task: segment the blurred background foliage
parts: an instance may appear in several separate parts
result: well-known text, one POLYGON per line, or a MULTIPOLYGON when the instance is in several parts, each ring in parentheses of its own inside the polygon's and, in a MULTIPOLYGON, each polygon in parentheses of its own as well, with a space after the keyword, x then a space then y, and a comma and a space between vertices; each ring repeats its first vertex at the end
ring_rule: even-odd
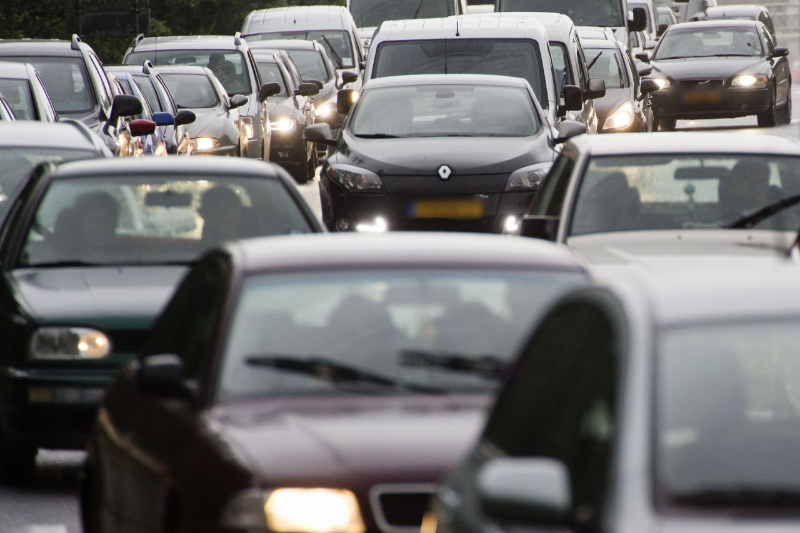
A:
MULTIPOLYGON (((240 29, 246 15, 252 10, 275 7, 306 5, 345 5, 345 0, 150 0, 151 20, 151 35, 175 35, 232 34, 240 29)), ((28 38, 49 39, 62 39, 70 37, 66 22, 68 12, 74 8, 74 0, 0 0, 0 39, 28 38)), ((125 51, 134 36, 118 38, 83 35, 82 39, 92 46, 106 64, 117 64, 121 62, 125 51)))

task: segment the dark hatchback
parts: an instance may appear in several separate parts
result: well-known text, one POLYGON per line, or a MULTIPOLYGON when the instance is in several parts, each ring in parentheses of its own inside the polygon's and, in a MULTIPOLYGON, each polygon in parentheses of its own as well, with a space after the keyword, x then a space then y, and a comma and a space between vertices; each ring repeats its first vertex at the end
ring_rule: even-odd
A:
POLYGON ((14 203, 0 235, 0 392, 0 475, 8 480, 27 480, 33 475, 37 448, 82 448, 103 391, 120 366, 140 351, 154 320, 191 263, 208 249, 227 239, 322 230, 283 170, 269 165, 231 161, 220 163, 206 159, 145 158, 68 163, 59 167, 41 166, 14 203))
POLYGON ((554 298, 569 287, 584 283, 586 274, 567 252, 549 243, 487 235, 336 235, 249 240, 230 244, 207 255, 193 268, 159 319, 151 339, 138 361, 125 367, 106 392, 91 439, 82 503, 85 532, 107 531, 228 533, 233 531, 391 533, 419 530, 424 509, 443 475, 459 461, 478 433, 493 393, 508 370, 507 365, 522 337, 554 298))
MULTIPOLYGON (((561 141, 547 120, 528 82, 520 78, 477 75, 421 75, 378 78, 366 83, 338 139, 332 139, 327 124, 313 125, 306 129, 307 139, 335 146, 335 150, 323 166, 320 179, 323 219, 328 228, 341 231, 416 230, 501 231, 508 220, 522 214, 553 161, 556 143, 561 141)), ((573 134, 585 132, 585 126, 567 121, 561 130, 573 134)), ((354 95, 351 90, 340 91, 339 106, 354 95)))

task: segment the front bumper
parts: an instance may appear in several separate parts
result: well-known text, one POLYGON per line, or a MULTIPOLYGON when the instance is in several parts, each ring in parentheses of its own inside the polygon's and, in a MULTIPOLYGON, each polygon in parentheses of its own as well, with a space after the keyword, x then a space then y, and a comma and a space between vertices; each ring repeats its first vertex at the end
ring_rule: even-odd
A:
POLYGON ((694 94, 707 95, 692 102, 688 97, 691 92, 680 89, 680 84, 678 87, 656 92, 651 94, 652 107, 654 115, 660 118, 691 119, 733 118, 751 115, 766 111, 773 105, 771 87, 755 89, 739 89, 723 88, 719 90, 695 91, 694 94))

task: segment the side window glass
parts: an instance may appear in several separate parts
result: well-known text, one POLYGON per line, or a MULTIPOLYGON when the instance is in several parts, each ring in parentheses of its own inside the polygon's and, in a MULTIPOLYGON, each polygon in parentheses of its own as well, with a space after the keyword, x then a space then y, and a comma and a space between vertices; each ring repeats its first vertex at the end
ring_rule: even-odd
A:
POLYGON ((629 50, 625 50, 625 57, 630 71, 636 93, 637 92, 638 94, 640 82, 640 78, 636 66, 636 64, 629 50))
POLYGON ((577 53, 578 64, 578 68, 579 86, 585 91, 588 87, 588 83, 589 75, 586 63, 585 56, 584 52, 578 40, 573 39, 573 46, 577 53))
POLYGON ((105 73, 105 72, 98 59, 93 55, 89 55, 90 63, 102 86, 103 93, 101 98, 104 105, 107 106, 111 104, 112 93, 113 94, 108 78, 105 73))
POLYGON ((575 166, 575 162, 569 155, 561 154, 554 164, 536 200, 532 214, 555 216, 560 216, 564 201, 564 197, 568 187, 572 172, 575 166))
POLYGON ((557 83, 560 95, 563 91, 564 86, 574 84, 572 77, 568 59, 566 47, 562 44, 558 43, 550 43, 550 49, 553 66, 555 70, 557 83))
POLYGON ((774 45, 771 34, 765 29, 767 28, 762 28, 761 30, 764 37, 765 41, 767 44, 767 49, 768 55, 771 55, 774 51, 774 45))
POLYGON ((156 84, 158 88, 159 95, 158 96, 161 101, 161 105, 164 110, 169 112, 175 115, 177 112, 177 108, 172 96, 163 80, 160 75, 156 75, 156 84))
POLYGON ((158 98, 154 87, 149 77, 136 76, 134 79, 137 85, 144 95, 154 112, 160 112, 164 111, 158 98))

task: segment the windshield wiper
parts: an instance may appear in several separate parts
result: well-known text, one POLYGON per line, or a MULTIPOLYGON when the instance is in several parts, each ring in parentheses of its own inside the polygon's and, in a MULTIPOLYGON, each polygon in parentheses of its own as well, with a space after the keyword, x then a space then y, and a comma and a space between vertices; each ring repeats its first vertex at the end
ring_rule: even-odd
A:
POLYGON ((103 264, 78 260, 61 260, 63 261, 40 262, 31 264, 21 265, 22 268, 48 268, 71 267, 90 267, 107 266, 103 264))
POLYGON ((401 351, 400 363, 404 366, 438 368, 477 375, 489 379, 501 379, 506 377, 512 365, 506 359, 490 354, 471 356, 465 356, 454 353, 439 351, 430 351, 410 349, 405 349, 401 351))
POLYGON ((388 134, 384 133, 376 133, 374 134, 354 134, 355 137, 369 139, 383 139, 398 138, 402 138, 397 135, 388 134))
POLYGON ((749 229, 763 221, 788 208, 800 203, 800 194, 789 197, 760 208, 754 212, 752 211, 747 212, 726 224, 723 227, 730 229, 749 229))
POLYGON ((675 494, 669 499, 676 504, 702 506, 749 506, 772 507, 800 507, 800 490, 782 489, 734 488, 732 489, 708 489, 675 494))
POLYGON ((344 364, 329 358, 317 356, 300 357, 269 354, 249 356, 245 358, 245 364, 270 368, 308 375, 322 381, 334 384, 361 383, 373 384, 388 388, 435 394, 443 393, 443 390, 395 380, 388 377, 362 370, 357 367, 344 364))
POLYGON ((327 37, 323 34, 322 36, 323 40, 327 43, 333 56, 337 63, 339 70, 344 68, 342 59, 336 51, 331 43, 327 37))
POLYGON ((591 68, 597 61, 601 56, 602 54, 602 52, 601 52, 596 56, 587 64, 586 69, 587 71, 591 69, 591 68))

